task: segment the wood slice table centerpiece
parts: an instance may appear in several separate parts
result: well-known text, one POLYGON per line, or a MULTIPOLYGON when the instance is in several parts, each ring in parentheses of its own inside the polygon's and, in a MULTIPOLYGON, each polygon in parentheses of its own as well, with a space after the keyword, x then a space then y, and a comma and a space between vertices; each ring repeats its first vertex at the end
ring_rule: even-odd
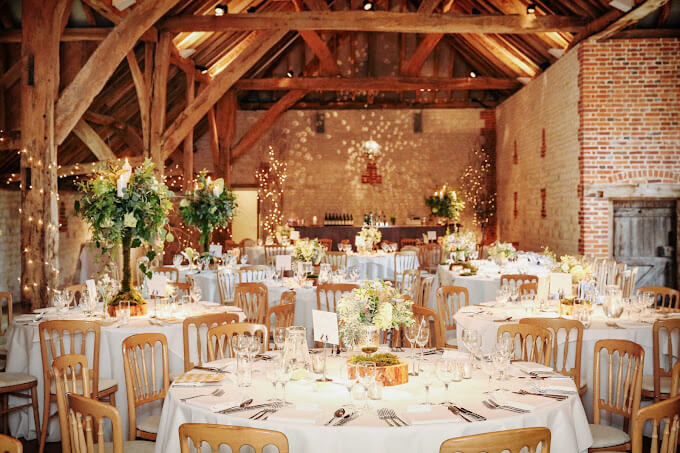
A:
MULTIPOLYGON (((408 382, 408 364, 403 362, 396 356, 392 354, 384 353, 386 354, 364 355, 357 355, 350 357, 349 362, 355 364, 368 361, 376 363, 376 380, 380 382, 385 386, 394 386, 404 384, 408 382)), ((357 379, 357 368, 355 367, 349 369, 349 379, 357 379)))

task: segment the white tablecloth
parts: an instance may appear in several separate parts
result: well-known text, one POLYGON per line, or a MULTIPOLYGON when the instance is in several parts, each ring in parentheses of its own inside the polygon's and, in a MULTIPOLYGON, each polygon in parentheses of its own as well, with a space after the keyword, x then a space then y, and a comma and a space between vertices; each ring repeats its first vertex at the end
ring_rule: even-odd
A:
MULTIPOLYGON (((212 412, 208 409, 180 402, 179 398, 206 391, 202 389, 172 388, 166 398, 156 445, 156 453, 176 452, 179 448, 178 428, 184 422, 225 424, 270 429, 282 432, 287 436, 290 450, 297 453, 318 452, 436 452, 444 440, 455 437, 502 430, 541 426, 550 427, 552 434, 552 451, 567 453, 585 452, 592 442, 585 413, 577 395, 572 395, 566 401, 559 402, 539 397, 541 405, 528 414, 517 414, 500 410, 489 410, 480 403, 486 396, 482 392, 495 389, 499 386, 518 388, 518 380, 489 383, 488 378, 476 373, 472 379, 450 384, 449 394, 445 394, 442 383, 436 382, 431 389, 431 402, 452 400, 457 404, 487 417, 487 421, 468 423, 439 406, 434 409, 443 413, 437 422, 397 428, 391 428, 377 418, 375 408, 394 408, 403 419, 416 415, 408 412, 407 407, 424 401, 423 384, 419 377, 411 377, 407 384, 384 388, 382 401, 369 401, 371 408, 343 427, 331 427, 322 425, 330 419, 335 409, 348 402, 348 391, 338 383, 292 382, 287 385, 287 400, 297 404, 304 404, 306 409, 316 411, 309 423, 277 420, 272 415, 268 420, 258 421, 247 419, 254 411, 226 415, 212 412)), ((247 389, 235 387, 229 377, 222 385, 229 398, 252 397, 257 403, 272 396, 272 386, 265 378, 261 368, 255 370, 253 386, 247 389)), ((329 376, 338 381, 341 359, 329 361, 329 376)))
MULTIPOLYGON (((588 417, 592 420, 594 351, 595 343, 601 339, 623 339, 632 341, 642 346, 645 351, 644 375, 653 375, 653 350, 652 325, 630 320, 618 320, 617 324, 623 328, 616 328, 607 326, 600 308, 596 307, 590 328, 584 330, 581 363, 581 381, 588 384, 588 391, 583 397, 583 401, 588 417)), ((556 313, 527 313, 521 308, 491 308, 470 306, 462 308, 455 316, 457 326, 456 333, 459 345, 463 345, 462 340, 462 331, 465 327, 477 330, 482 335, 482 350, 491 350, 495 346, 498 327, 505 322, 494 322, 494 319, 502 319, 508 316, 514 316, 509 323, 518 322, 520 318, 531 317, 557 317, 556 313), (478 312, 483 308, 484 314, 478 312)), ((573 353, 575 346, 575 337, 572 333, 573 344, 570 344, 569 350, 573 353)), ((571 357, 569 363, 573 363, 571 357)))
POLYGON ((360 271, 361 279, 370 280, 377 279, 390 280, 394 280, 394 266, 395 262, 394 253, 386 253, 379 251, 374 255, 362 255, 353 253, 348 255, 348 266, 357 266, 360 271))
MULTIPOLYGON (((168 356, 171 375, 182 372, 184 367, 182 322, 160 325, 150 324, 148 316, 132 318, 128 325, 120 327, 102 326, 100 349, 100 378, 115 379, 119 385, 115 398, 121 417, 123 432, 127 433, 128 420, 126 390, 121 347, 123 340, 129 336, 140 333, 163 333, 168 341, 168 356)), ((7 344, 9 349, 6 370, 12 372, 28 373, 38 378, 38 399, 41 417, 43 408, 43 376, 38 327, 37 323, 14 322, 7 333, 7 344)), ((32 415, 26 410, 12 414, 10 421, 11 434, 15 437, 35 438, 35 429, 32 415)), ((187 313, 196 314, 223 311, 238 311, 243 319, 243 313, 235 307, 226 307, 202 303, 187 313)), ((58 416, 49 425, 49 441, 56 441, 60 439, 58 416)), ((52 404, 52 413, 56 412, 56 404, 52 404)))
MULTIPOLYGON (((265 250, 265 246, 254 246, 245 248, 245 253, 248 257, 247 262, 248 265, 262 265, 266 264, 265 250)), ((286 254, 292 255, 294 250, 292 246, 286 247, 286 254)))

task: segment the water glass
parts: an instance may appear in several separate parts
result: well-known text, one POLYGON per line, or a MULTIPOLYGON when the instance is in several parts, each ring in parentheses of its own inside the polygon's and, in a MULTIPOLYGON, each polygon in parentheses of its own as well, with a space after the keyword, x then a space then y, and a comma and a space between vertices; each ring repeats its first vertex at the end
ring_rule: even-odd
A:
POLYGON ((194 303, 198 303, 201 299, 202 294, 200 286, 194 285, 191 287, 190 294, 191 298, 193 302, 194 303))
POLYGON ((285 327, 275 327, 274 332, 274 339, 275 345, 278 350, 282 350, 285 343, 285 327))
POLYGON ((432 364, 428 363, 422 363, 420 369, 419 375, 422 380, 424 386, 425 392, 425 405, 430 405, 430 388, 434 381, 435 375, 432 364))
POLYGON ((581 322, 586 330, 589 328, 591 324, 591 317, 590 310, 586 307, 584 307, 577 311, 577 320, 581 322))
POLYGON ((172 261, 174 266, 177 267, 181 265, 184 259, 184 257, 180 254, 176 254, 175 256, 174 254, 172 261))
POLYGON ((435 365, 437 376, 440 381, 444 384, 446 393, 448 394, 449 387, 449 383, 454 380, 454 371, 455 365, 452 361, 445 359, 438 359, 435 365))
POLYGON ((317 353, 311 354, 312 362, 312 369, 315 374, 322 374, 324 371, 324 355, 321 351, 317 353))
MULTIPOLYGON (((368 361, 364 361, 357 364, 356 370, 359 376, 359 380, 362 385, 367 393, 370 386, 375 380, 377 372, 376 363, 368 361)), ((365 400, 364 408, 367 409, 368 407, 368 397, 365 400)))
POLYGON ((120 301, 119 304, 117 314, 119 320, 121 324, 125 325, 129 322, 130 318, 130 301, 120 301))
POLYGON ((273 359, 266 364, 265 373, 267 379, 271 382, 273 390, 272 398, 277 399, 277 385, 281 379, 282 369, 282 361, 278 359, 273 359))

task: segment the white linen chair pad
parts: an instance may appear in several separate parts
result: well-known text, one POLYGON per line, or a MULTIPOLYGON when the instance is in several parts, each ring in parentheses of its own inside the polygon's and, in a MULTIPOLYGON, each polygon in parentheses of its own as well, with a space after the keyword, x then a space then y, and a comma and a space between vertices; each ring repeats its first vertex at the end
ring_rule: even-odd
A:
MULTIPOLYGON (((643 377, 642 390, 653 392, 654 390, 654 376, 645 375, 643 377)), ((670 393, 671 381, 671 377, 660 377, 660 389, 661 393, 670 393)))
POLYGON ((29 374, 19 373, 14 373, 2 372, 0 375, 0 388, 23 384, 28 382, 37 381, 36 377, 29 374))
POLYGON ((159 428, 160 424, 161 416, 160 414, 156 414, 147 416, 137 420, 136 429, 149 433, 154 433, 154 434, 158 433, 159 428))
POLYGON ((590 448, 600 448, 620 445, 630 441, 630 435, 621 430, 612 426, 597 424, 589 424, 593 442, 590 448))
MULTIPOLYGON (((98 391, 101 392, 106 390, 118 385, 117 381, 111 379, 103 378, 99 378, 98 391)), ((52 395, 56 394, 56 384, 53 380, 50 386, 50 391, 52 395)), ((78 381, 77 386, 77 391, 82 394, 82 383, 78 381)))
MULTIPOLYGON (((133 441, 123 441, 123 453, 153 453, 155 450, 155 442, 149 441, 144 441, 137 440, 133 441)), ((104 444, 104 449, 105 453, 113 453, 113 445, 110 441, 104 444)))

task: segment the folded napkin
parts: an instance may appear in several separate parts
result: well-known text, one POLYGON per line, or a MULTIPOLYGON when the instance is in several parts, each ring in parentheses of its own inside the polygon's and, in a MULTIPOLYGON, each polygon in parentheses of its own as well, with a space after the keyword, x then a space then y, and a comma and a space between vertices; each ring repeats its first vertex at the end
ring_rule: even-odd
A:
POLYGON ((200 386, 208 384, 215 384, 220 382, 226 378, 226 375, 221 373, 192 372, 191 372, 186 372, 173 381, 173 385, 186 386, 200 386))
POLYGON ((316 424, 322 413, 318 405, 314 404, 298 404, 294 407, 285 407, 271 414, 268 418, 269 421, 285 422, 309 424, 316 424))
MULTIPOLYGON (((225 409, 238 406, 247 399, 245 395, 227 392, 223 395, 218 397, 213 395, 209 395, 188 399, 186 400, 186 404, 208 410, 212 412, 218 412, 225 409)), ((186 395, 190 397, 193 395, 186 395)))
POLYGON ((555 402, 545 397, 530 395, 520 395, 504 390, 499 390, 491 393, 491 400, 495 402, 499 405, 505 405, 514 407, 520 409, 531 411, 539 407, 555 402))
POLYGON ((536 373, 549 372, 553 372, 553 368, 534 362, 518 361, 512 363, 513 366, 521 371, 528 373, 536 373))
POLYGON ((461 422, 463 421, 460 417, 456 417, 450 412, 446 406, 438 405, 415 405, 407 407, 405 416, 411 424, 416 425, 439 423, 461 422))
POLYGON ((227 373, 233 373, 236 369, 236 358, 225 358, 209 362, 202 363, 204 367, 211 367, 218 368, 222 370, 227 373))
POLYGON ((14 322, 20 323, 24 323, 31 322, 36 320, 36 315, 30 314, 23 314, 19 315, 15 315, 13 318, 14 322))
POLYGON ((573 381, 565 379, 545 379, 540 382, 534 382, 530 383, 531 387, 535 388, 539 392, 573 394, 578 392, 573 381))

